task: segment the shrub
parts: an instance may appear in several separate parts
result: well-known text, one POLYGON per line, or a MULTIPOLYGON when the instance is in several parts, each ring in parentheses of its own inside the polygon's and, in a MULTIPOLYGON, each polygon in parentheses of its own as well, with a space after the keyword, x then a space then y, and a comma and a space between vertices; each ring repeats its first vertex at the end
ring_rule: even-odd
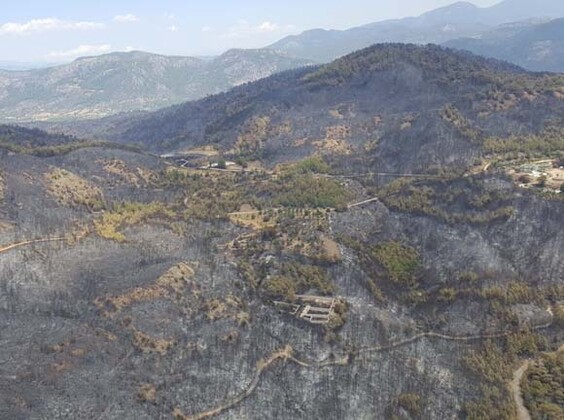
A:
POLYGON ((386 268, 389 277, 392 282, 399 284, 405 284, 412 285, 416 280, 417 273, 420 267, 419 255, 416 250, 410 247, 394 241, 395 242, 389 242, 379 245, 373 249, 372 253, 374 257, 380 264, 386 268))

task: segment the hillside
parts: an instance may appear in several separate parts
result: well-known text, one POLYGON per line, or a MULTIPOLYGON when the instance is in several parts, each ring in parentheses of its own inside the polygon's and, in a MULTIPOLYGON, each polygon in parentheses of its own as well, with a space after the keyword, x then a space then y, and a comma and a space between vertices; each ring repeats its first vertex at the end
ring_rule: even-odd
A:
MULTIPOLYGON (((0 418, 221 418, 359 419, 366 418, 442 419, 449 418, 514 420, 516 408, 508 383, 522 374, 523 359, 540 360, 563 343, 564 213, 564 76, 530 73, 513 65, 435 46, 389 44, 370 47, 326 65, 281 73, 209 98, 134 117, 126 115, 85 123, 79 128, 99 135, 82 139, 11 126, 0 127, 0 418), (163 157, 132 148, 128 143, 160 153, 163 157), (102 137, 120 144, 88 140, 102 137)), ((557 394, 528 384, 524 384, 526 407, 541 416, 559 412, 557 394)))
POLYGON ((378 22, 342 31, 318 29, 307 31, 301 34, 287 37, 269 46, 271 50, 280 51, 298 57, 313 59, 319 62, 327 62, 356 50, 367 47, 375 43, 394 42, 426 44, 431 43, 440 44, 454 39, 476 35, 493 29, 501 24, 534 18, 564 17, 564 6, 560 0, 542 0, 538 2, 532 2, 528 0, 506 0, 489 8, 480 8, 468 2, 457 2, 451 5, 428 12, 418 17, 378 22))
POLYGON ((509 31, 506 23, 537 18, 564 17, 562 2, 554 0, 544 0, 540 3, 517 0, 507 0, 488 8, 479 8, 468 2, 460 2, 425 13, 417 17, 378 22, 343 31, 316 29, 285 38, 263 49, 247 50, 232 50, 212 59, 166 56, 141 52, 117 53, 78 59, 72 63, 59 66, 21 71, 0 70, 0 123, 60 122, 99 118, 126 112, 152 111, 168 106, 202 98, 283 71, 317 63, 326 63, 336 58, 377 43, 396 42, 422 44, 432 43, 439 44, 452 42, 450 46, 509 61, 533 70, 548 71, 559 71, 561 52, 558 21, 546 26, 532 26, 517 32, 514 24, 509 31))
POLYGON ((562 76, 532 74, 508 64, 438 47, 392 44, 375 46, 343 58, 325 66, 286 72, 200 101, 188 103, 139 117, 118 117, 64 128, 73 134, 105 138, 113 141, 139 144, 162 153, 212 145, 225 153, 248 159, 261 157, 272 163, 282 160, 297 159, 315 152, 369 158, 372 167, 392 171, 425 171, 434 166, 445 167, 466 166, 487 153, 485 145, 497 141, 502 142, 516 132, 526 135, 541 135, 561 123, 564 106, 562 101, 564 81, 562 76))
POLYGON ((482 34, 478 37, 472 38, 463 38, 450 41, 443 44, 449 47, 467 50, 476 54, 508 61, 533 71, 541 71, 564 72, 564 19, 556 19, 551 21, 535 24, 509 25, 493 31, 482 34))
POLYGON ((153 110, 189 100, 197 99, 226 90, 237 85, 262 78, 280 71, 310 64, 308 60, 295 59, 267 50, 232 50, 211 60, 183 57, 164 56, 142 52, 116 53, 101 56, 81 58, 69 64, 43 69, 24 71, 0 71, 0 122, 46 121, 97 118, 116 113, 143 110, 153 110))
MULTIPOLYGON (((257 153, 261 159, 231 165, 219 151, 206 146, 166 160, 153 155, 12 127, 0 127, 0 379, 0 418, 220 419, 251 418, 326 419, 373 418, 436 419, 453 418, 514 420, 516 409, 507 385, 525 359, 539 359, 563 343, 564 200, 536 186, 519 188, 500 166, 479 164, 479 170, 451 171, 446 164, 422 174, 371 174, 372 158, 384 152, 389 164, 422 167, 428 156, 450 154, 452 161, 466 161, 464 143, 472 144, 472 128, 451 105, 442 111, 443 126, 430 124, 428 137, 410 129, 422 123, 407 117, 372 116, 372 124, 404 127, 401 136, 370 137, 361 154, 349 154, 347 128, 331 128, 330 138, 307 151, 319 153, 297 162, 295 153, 257 153), (272 168, 273 156, 285 163, 272 168)), ((384 95, 373 78, 381 78, 395 90, 413 80, 416 67, 422 80, 440 83, 442 76, 458 77, 457 93, 471 92, 458 71, 491 72, 500 87, 504 78, 532 77, 513 67, 436 48, 389 47, 373 49, 309 73, 274 78, 285 93, 293 76, 318 95, 353 84, 364 87, 370 100, 358 95, 329 115, 342 125, 354 123, 353 134, 370 128, 352 115, 384 95), (436 73, 437 59, 445 66, 445 73, 436 73), (396 72, 400 57, 406 75, 396 72)), ((530 146, 532 151, 509 154, 522 160, 542 152, 543 139, 527 137, 523 131, 545 99, 540 93, 519 124, 494 113, 489 123, 520 138, 493 146, 530 146)), ((539 392, 535 375, 525 395, 527 405, 541 416, 559 411, 545 402, 558 401, 558 393, 539 392)), ((409 84, 413 100, 410 115, 423 112, 427 96, 436 101, 437 84, 409 84)), ((256 153, 253 147, 271 124, 257 118, 239 140, 242 151, 256 153)), ((280 91, 266 89, 273 81, 254 84, 255 98, 281 99, 280 91)), ((312 119, 307 108, 293 109, 287 96, 285 108, 295 113, 291 124, 312 119)), ((549 384, 558 373, 553 367, 541 380, 549 384)), ((563 160, 563 144, 553 143, 563 160)), ((303 105, 320 97, 303 97, 303 105)))

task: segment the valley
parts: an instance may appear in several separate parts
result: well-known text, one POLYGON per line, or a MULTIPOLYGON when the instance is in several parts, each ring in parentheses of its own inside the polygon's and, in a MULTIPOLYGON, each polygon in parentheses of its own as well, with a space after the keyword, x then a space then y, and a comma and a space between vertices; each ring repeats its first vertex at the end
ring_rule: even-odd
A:
POLYGON ((511 64, 438 46, 393 43, 372 45, 325 65, 290 70, 198 100, 150 112, 115 115, 90 121, 61 121, 46 131, 10 125, 0 127, 0 419, 196 419, 215 418, 228 419, 469 419, 562 418, 560 352, 564 336, 564 195, 561 182, 564 153, 564 75, 530 72, 511 64))

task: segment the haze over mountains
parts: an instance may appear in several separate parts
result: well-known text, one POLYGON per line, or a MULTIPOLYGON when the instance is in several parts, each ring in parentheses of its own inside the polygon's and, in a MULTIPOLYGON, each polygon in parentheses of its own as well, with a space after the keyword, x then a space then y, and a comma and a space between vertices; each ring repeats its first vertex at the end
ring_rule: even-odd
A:
POLYGON ((527 22, 503 25, 499 28, 475 37, 462 38, 446 42, 444 45, 454 48, 469 50, 477 54, 505 60, 519 65, 530 70, 560 72, 564 72, 564 19, 555 19, 547 22, 535 23, 527 22))
POLYGON ((234 86, 261 78, 280 71, 306 65, 312 61, 288 57, 282 53, 266 50, 230 50, 220 56, 210 60, 187 57, 164 56, 142 52, 116 53, 93 57, 80 58, 71 63, 55 67, 21 72, 0 71, 0 120, 11 122, 94 118, 121 112, 141 110, 150 110, 224 91, 234 86))
POLYGON ((287 37, 268 47, 277 51, 282 51, 295 56, 312 58, 322 62, 326 62, 357 49, 363 48, 375 43, 388 42, 427 43, 442 43, 456 38, 474 35, 490 30, 501 24, 538 17, 549 18, 564 17, 564 3, 558 0, 542 0, 538 1, 520 0, 507 0, 488 8, 480 8, 468 2, 458 2, 448 6, 428 12, 418 17, 379 22, 343 31, 316 29, 294 36, 287 37))
POLYGON ((191 100, 196 100, 275 73, 315 63, 323 63, 356 50, 381 42, 437 43, 508 61, 536 71, 564 71, 563 54, 564 19, 550 19, 564 16, 564 3, 557 0, 542 0, 535 2, 520 0, 506 0, 492 7, 480 8, 468 2, 459 2, 424 14, 418 17, 379 22, 343 31, 316 29, 285 38, 263 49, 251 50, 232 50, 210 60, 188 57, 169 57, 140 52, 111 54, 79 59, 72 63, 50 68, 25 71, 0 71, 0 122, 15 123, 34 121, 62 121, 99 118, 123 112, 149 111, 191 100))

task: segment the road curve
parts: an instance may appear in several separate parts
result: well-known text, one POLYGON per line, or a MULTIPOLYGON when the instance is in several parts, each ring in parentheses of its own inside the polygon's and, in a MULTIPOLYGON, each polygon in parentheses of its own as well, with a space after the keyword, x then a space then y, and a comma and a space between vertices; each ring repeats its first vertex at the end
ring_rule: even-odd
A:
POLYGON ((510 383, 509 388, 512 395, 517 408, 517 420, 532 420, 528 410, 525 406, 523 398, 520 385, 523 377, 529 366, 530 362, 531 361, 527 360, 514 372, 512 381, 510 383))

